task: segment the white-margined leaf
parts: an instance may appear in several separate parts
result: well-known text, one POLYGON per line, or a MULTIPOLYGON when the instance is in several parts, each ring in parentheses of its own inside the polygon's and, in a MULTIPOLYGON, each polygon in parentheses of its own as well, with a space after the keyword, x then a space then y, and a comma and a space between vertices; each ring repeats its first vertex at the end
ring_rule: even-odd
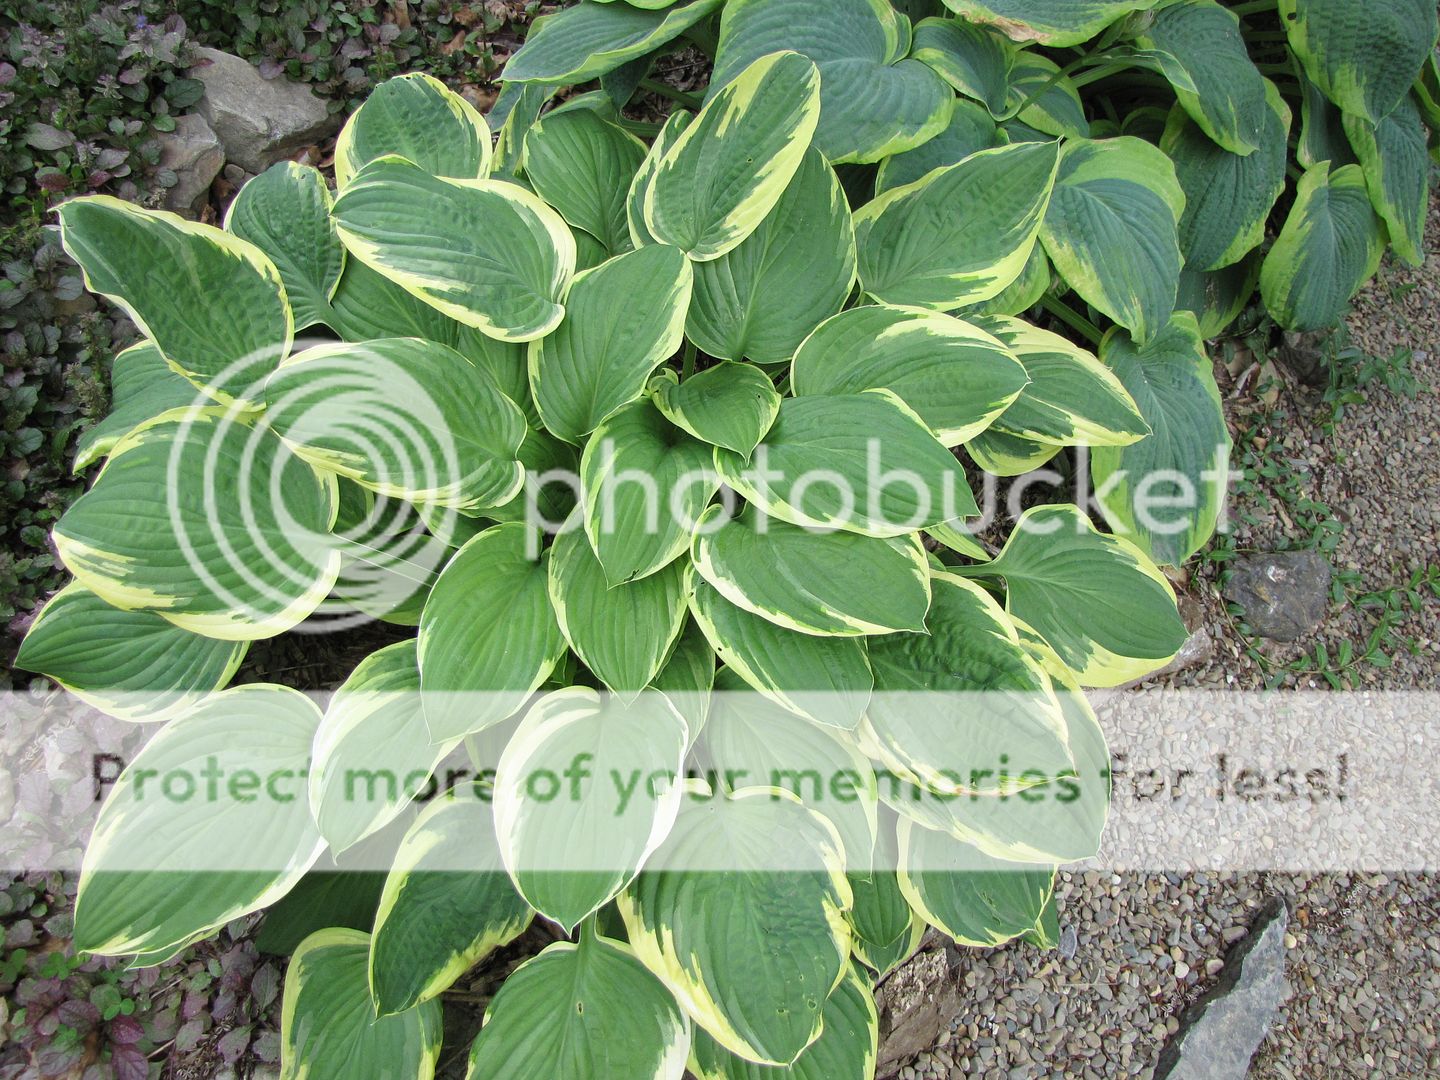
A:
POLYGON ((339 136, 335 150, 335 173, 338 187, 343 190, 366 164, 388 155, 398 155, 434 176, 466 180, 488 178, 492 154, 491 134, 485 119, 468 101, 428 74, 416 71, 379 82, 362 105, 348 119, 339 136))
POLYGON ((704 443, 725 449, 747 458, 772 427, 780 409, 781 399, 770 376, 752 364, 726 361, 679 381, 671 373, 663 373, 650 386, 651 396, 656 408, 671 422, 704 443))
POLYGON ((549 114, 526 133, 523 166, 526 177, 544 199, 558 210, 570 225, 597 238, 611 255, 622 253, 632 247, 626 215, 626 199, 631 185, 648 148, 636 137, 591 109, 576 108, 549 114))
POLYGON ((665 10, 645 10, 627 3, 582 3, 542 17, 532 26, 521 49, 505 64, 505 84, 532 82, 572 86, 593 79, 659 48, 716 11, 724 0, 690 0, 665 10))

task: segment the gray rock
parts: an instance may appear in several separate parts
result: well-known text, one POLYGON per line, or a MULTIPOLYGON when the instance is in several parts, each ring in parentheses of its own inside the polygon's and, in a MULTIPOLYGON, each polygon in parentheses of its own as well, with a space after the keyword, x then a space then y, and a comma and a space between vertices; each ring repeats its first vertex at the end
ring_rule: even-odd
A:
POLYGON ((950 972, 948 960, 943 949, 920 952, 895 971, 879 988, 876 1001, 880 1022, 880 1043, 877 1061, 877 1078, 893 1077, 909 1059, 935 1046, 942 1032, 949 1029, 951 1021, 960 1012, 961 1002, 959 987, 950 972))
POLYGON ((340 117, 330 115, 325 102, 305 86, 282 78, 266 81, 247 60, 209 47, 196 50, 202 61, 190 74, 205 84, 206 90, 197 107, 224 146, 227 159, 251 172, 260 172, 304 146, 315 143, 337 129, 340 117))
POLYGON ((1177 1033, 1162 1051, 1156 1065, 1155 1080, 1244 1080, 1251 1061, 1289 993, 1285 975, 1285 936, 1289 913, 1282 899, 1276 897, 1261 910, 1248 936, 1230 951, 1221 976, 1213 989, 1184 1015, 1177 1033))
POLYGON ((224 166, 225 154, 219 138, 201 115, 193 113, 177 117, 175 130, 159 135, 160 150, 159 167, 174 172, 176 183, 166 191, 166 207, 189 217, 197 216, 208 197, 212 182, 224 166))
POLYGON ((1236 559, 1225 591, 1225 598, 1243 608, 1245 620, 1256 634, 1276 641, 1293 642, 1305 637, 1324 620, 1330 604, 1331 566, 1321 555, 1311 550, 1236 559))
POLYGON ((1331 351, 1328 347, 1334 331, 1327 330, 1315 332, 1284 332, 1280 346, 1276 351, 1276 356, 1280 363, 1305 385, 1316 388, 1325 387, 1329 381, 1331 358, 1331 351))

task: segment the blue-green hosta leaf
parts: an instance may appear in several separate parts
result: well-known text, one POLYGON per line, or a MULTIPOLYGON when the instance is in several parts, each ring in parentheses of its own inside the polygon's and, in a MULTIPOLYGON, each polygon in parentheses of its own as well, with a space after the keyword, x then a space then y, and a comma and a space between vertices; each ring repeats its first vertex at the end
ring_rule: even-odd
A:
POLYGON ((665 10, 643 10, 627 3, 582 3, 535 20, 521 49, 505 64, 505 83, 534 82, 574 86, 615 70, 629 61, 652 52, 716 11, 724 0, 692 0, 665 10))
POLYGON ((88 704, 116 718, 144 722, 160 722, 185 711, 228 683, 247 651, 248 644, 199 636, 180 628, 155 613, 115 609, 78 583, 72 583, 51 599, 36 616, 14 662, 20 668, 45 674, 88 704))
POLYGON ((523 82, 507 79, 503 82, 501 92, 489 113, 488 122, 491 126, 499 125, 492 161, 491 177, 518 180, 523 152, 524 137, 537 120, 542 109, 555 97, 562 87, 538 82, 523 82))
POLYGON ((1127 447, 1097 447, 1091 457, 1096 495, 1107 522, 1159 564, 1180 566, 1214 534, 1225 499, 1231 442, 1209 356, 1193 314, 1177 312, 1170 325, 1144 345, 1135 345, 1123 331, 1112 330, 1101 345, 1101 360, 1117 375, 1150 423, 1154 434, 1127 447))
POLYGON ((945 0, 946 6, 968 21, 993 26, 1015 41, 1034 41, 1053 46, 1081 45, 1129 12, 1154 6, 1157 0, 945 0))
POLYGON ((304 798, 304 772, 321 712, 308 697, 288 688, 254 684, 221 693, 163 727, 132 760, 104 802, 85 854, 75 912, 75 947, 98 955, 155 954, 190 944, 231 920, 271 904, 294 886, 325 849, 304 798), (265 782, 271 784, 271 798, 257 794, 265 782))
POLYGON ((82 584, 115 607, 158 613, 183 629, 226 640, 250 640, 274 636, 299 624, 317 608, 335 582, 342 556, 328 533, 335 508, 334 481, 318 475, 251 414, 211 407, 170 411, 137 428, 118 442, 91 489, 71 506, 54 529, 54 541, 65 565, 82 584))
POLYGON ((1202 338, 1206 340, 1218 337, 1230 327, 1250 303, 1258 285, 1262 260, 1256 252, 1246 258, 1220 271, 1211 272, 1183 271, 1177 296, 1176 312, 1188 311, 1196 316, 1202 338))
POLYGON ((1308 169, 1326 161, 1334 168, 1357 163, 1358 159, 1345 131, 1342 113, 1307 76, 1297 60, 1295 66, 1297 79, 1301 82, 1301 126, 1295 157, 1304 168, 1308 169))
POLYGON ((367 164, 341 193, 332 210, 341 238, 351 255, 451 318, 504 341, 529 341, 553 331, 566 314, 562 301, 576 262, 575 239, 561 216, 535 196, 515 184, 493 180, 452 180, 435 177, 400 157, 387 156, 367 164))
POLYGON ((626 213, 632 245, 638 247, 659 243, 645 220, 645 204, 651 184, 660 163, 694 120, 697 114, 678 109, 670 114, 652 144, 649 152, 637 171, 627 195, 626 213))
POLYGON ((989 299, 1002 291, 1020 274, 1034 244, 1050 201, 1059 155, 1058 144, 1024 144, 983 151, 947 168, 938 169, 911 184, 888 191, 855 213, 860 280, 866 293, 881 301, 944 310, 989 299))
POLYGON ((821 110, 813 144, 832 162, 876 162, 888 155, 918 146, 940 131, 948 121, 954 97, 945 82, 923 63, 907 58, 911 45, 911 23, 885 0, 729 0, 722 20, 711 95, 734 80, 744 69, 782 44, 812 59, 820 72, 821 110))
POLYGON ((1002 315, 1015 316, 1028 311, 1041 301, 1052 285, 1052 267, 1042 245, 1036 244, 1021 274, 1001 293, 991 299, 959 310, 954 313, 963 318, 979 315, 1002 315))
POLYGON ((577 444, 616 409, 640 397, 652 370, 680 348, 693 281, 689 262, 677 247, 653 245, 619 256, 576 276, 568 297, 568 317, 553 334, 529 345, 529 373, 535 401, 548 431, 560 438, 577 444))
POLYGON ((643 873, 619 899, 619 908, 636 955, 663 982, 699 1026, 723 1048, 760 1064, 788 1065, 822 1032, 824 1002, 848 971, 849 931, 840 914, 851 904, 839 837, 829 822, 792 799, 763 788, 687 801, 656 859, 665 872, 643 873))
POLYGON ((371 936, 356 930, 329 927, 312 934, 295 950, 286 973, 281 1024, 281 1080, 361 1075, 431 1080, 440 1054, 443 1018, 439 1002, 428 1002, 400 1014, 376 1017, 366 974, 371 936))
POLYGON ((1430 165, 1426 130, 1413 98, 1406 96, 1390 114, 1375 124, 1362 117, 1346 114, 1343 119, 1343 126, 1363 168, 1373 204, 1387 227, 1391 244, 1399 256, 1414 267, 1422 265, 1425 257, 1424 234, 1429 202, 1429 179, 1430 165))
POLYGON ((844 307, 856 277, 856 254, 852 218, 840 182, 822 154, 812 146, 776 205, 748 238, 721 258, 695 264, 694 296, 687 319, 687 335, 706 355, 733 360, 747 358, 766 364, 786 362, 813 325, 844 307), (803 279, 804 289, 793 286, 803 279))
POLYGON ((1043 442, 1014 435, 993 427, 966 443, 966 449, 970 456, 982 470, 1000 477, 1021 476, 1040 468, 1057 456, 1063 448, 1060 444, 1043 442))
POLYGON ((951 316, 918 309, 884 305, 853 308, 821 323, 796 352, 790 374, 795 395, 856 393, 872 389, 890 389, 919 415, 940 442, 948 446, 959 445, 990 426, 1018 397, 1028 380, 1024 367, 1001 341, 978 327, 951 316))
POLYGON ((863 640, 851 638, 819 637, 790 631, 733 604, 697 575, 692 580, 690 603, 692 614, 721 660, 756 691, 789 710, 825 726, 853 730, 859 723, 874 684, 863 640))
POLYGON ((853 905, 847 917, 852 929, 852 950, 856 958, 883 978, 916 952, 924 935, 926 924, 910 906, 900 891, 898 876, 894 869, 884 869, 896 865, 895 820, 888 810, 882 818, 878 843, 887 853, 884 861, 876 859, 877 868, 868 878, 854 873, 849 876, 853 897, 853 905))
POLYGON ((445 567, 426 604, 419 628, 418 653, 427 724, 434 742, 483 731, 513 715, 544 682, 565 652, 565 643, 550 602, 547 579, 548 553, 541 554, 539 534, 521 523, 506 523, 490 528, 466 544, 445 567))
POLYGON ((1389 115, 1407 94, 1429 56, 1437 38, 1437 11, 1427 0, 1390 0, 1382 4, 1355 4, 1346 0, 1280 0, 1279 11, 1291 44, 1310 78, 1345 112, 1363 116, 1375 123, 1389 115))
POLYGON ((696 571, 729 601, 784 628, 814 635, 847 637, 904 632, 923 633, 930 600, 928 569, 923 548, 914 534, 885 539, 840 531, 816 531, 768 517, 751 506, 733 518, 725 506, 714 506, 701 518, 691 552, 696 571))
POLYGON ((378 84, 342 128, 335 149, 336 185, 343 190, 366 164, 388 155, 398 155, 434 176, 467 180, 488 178, 492 154, 491 133, 484 117, 465 99, 428 74, 415 72, 388 79, 378 84))
POLYGON ((876 195, 882 195, 891 190, 915 183, 937 168, 955 164, 980 151, 994 148, 1003 144, 994 121, 984 107, 970 102, 958 100, 946 129, 924 144, 912 150, 886 158, 880 165, 876 177, 876 195))
POLYGON ((630 703, 579 686, 543 697, 523 719, 500 757, 495 783, 495 825, 502 859, 522 896, 541 913, 570 931, 627 886, 670 832, 682 801, 683 759, 689 743, 687 724, 665 695, 651 692, 630 703))
POLYGON ((272 261, 252 244, 214 227, 184 220, 168 212, 144 209, 110 196, 89 196, 69 201, 58 207, 62 245, 84 272, 86 287, 116 302, 159 349, 173 368, 221 403, 242 398, 289 353, 294 327, 280 274, 272 261))
POLYGON ((1005 579, 1007 611, 1033 628, 1074 672, 1081 685, 1092 687, 1114 686, 1137 679, 1167 664, 1189 636, 1177 610, 1174 593, 1164 576, 1133 543, 1098 532, 1076 506, 1054 505, 1033 508, 1020 517, 1005 547, 993 562, 963 569, 964 575, 1005 579))
POLYGON ((665 986, 640 963, 629 946, 587 932, 578 944, 556 942, 515 970, 504 982, 486 1012, 484 1025, 471 1050, 467 1080, 509 1077, 585 1078, 589 1080, 681 1080, 690 1046, 690 1024, 665 986))
POLYGON ((1155 147, 1131 136, 1099 141, 1076 141, 1067 146, 1040 234, 1047 253, 1064 280, 1089 303, 1144 340, 1164 325, 1173 310, 1182 262, 1177 230, 1186 202, 1171 160, 1155 147))
POLYGON ((1005 111, 1012 63, 1016 55, 1015 45, 997 31, 984 25, 956 18, 929 18, 921 21, 914 28, 911 56, 932 68, 958 92, 982 104, 993 115, 1000 115, 1005 111))
POLYGON ((600 241, 610 254, 620 254, 632 247, 626 212, 627 194, 648 148, 638 138, 589 109, 576 108, 550 114, 531 128, 524 139, 523 172, 538 193, 561 213, 573 228, 583 230, 600 241))
POLYGON ((112 409, 104 419, 80 434, 76 442, 74 469, 78 472, 107 455, 119 440, 133 428, 169 410, 202 403, 204 399, 190 382, 169 366, 160 350, 151 341, 142 341, 117 353, 112 361, 110 375, 112 409))
POLYGON ((1260 280, 1261 295, 1269 312, 1286 330, 1311 331, 1332 328, 1344 316, 1350 298, 1376 273, 1385 248, 1385 230, 1371 203, 1364 171, 1356 164, 1333 170, 1323 161, 1307 171, 1298 183, 1296 200, 1282 230, 1263 263, 1260 280))
POLYGON ((671 422, 703 442, 732 451, 747 458, 772 427, 780 409, 781 399, 770 376, 755 365, 726 361, 680 381, 664 373, 650 384, 651 396, 656 408, 671 422))
POLYGON ((1006 105, 1007 111, 1019 110, 1015 120, 1042 136, 1063 136, 1082 139, 1090 137, 1091 132, 1078 91, 1068 77, 1062 74, 1059 65, 1039 53, 1027 50, 1015 54, 1011 67, 1006 105))
POLYGON ((348 613, 358 612, 395 625, 418 627, 421 609, 440 570, 454 551, 480 530, 480 523, 451 510, 426 507, 423 514, 416 506, 398 499, 379 498, 350 481, 339 480, 340 508, 333 530, 342 552, 342 564, 334 589, 333 608, 348 613))
POLYGON ((330 215, 332 198, 323 178, 315 168, 287 161, 277 164, 245 184, 236 195, 225 217, 225 230, 255 245, 270 258, 279 272, 297 331, 327 320, 329 306, 344 269, 345 253, 330 215))
POLYGON ((664 666, 652 682, 652 688, 666 695, 687 723, 690 744, 693 745, 707 723, 716 673, 717 659, 703 632, 693 619, 688 619, 664 666))

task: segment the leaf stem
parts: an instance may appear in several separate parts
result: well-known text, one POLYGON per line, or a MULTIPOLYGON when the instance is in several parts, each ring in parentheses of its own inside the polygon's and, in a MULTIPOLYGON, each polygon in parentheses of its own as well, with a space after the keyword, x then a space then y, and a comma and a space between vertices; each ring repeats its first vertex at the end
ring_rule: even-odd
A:
POLYGON ((1093 322, 1056 297, 1046 296, 1040 301, 1044 310, 1073 330, 1082 335, 1094 346, 1098 346, 1103 338, 1103 334, 1093 322))
POLYGON ((703 103, 697 96, 679 90, 655 79, 649 78, 640 79, 639 85, 643 89, 676 102, 689 109, 698 111, 703 103))
POLYGON ((687 339, 683 353, 682 366, 682 380, 690 378, 695 372, 698 351, 696 345, 687 339))

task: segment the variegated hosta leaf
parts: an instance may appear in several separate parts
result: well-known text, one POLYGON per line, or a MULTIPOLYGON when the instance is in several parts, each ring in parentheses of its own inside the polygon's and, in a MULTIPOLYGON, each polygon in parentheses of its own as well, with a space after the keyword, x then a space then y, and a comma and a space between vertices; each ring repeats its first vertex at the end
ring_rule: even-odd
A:
POLYGON ((452 559, 438 579, 423 612, 419 630, 418 653, 427 724, 433 741, 443 741, 482 731, 511 717, 547 678, 566 650, 549 598, 547 578, 548 552, 541 554, 539 533, 520 523, 508 523, 490 528, 466 544, 452 559))
POLYGON ((111 410, 104 418, 81 433, 77 439, 73 466, 76 473, 107 455, 119 440, 133 428, 165 412, 190 405, 203 404, 206 400, 189 381, 169 366, 163 355, 153 342, 143 340, 115 354, 110 367, 111 410))
POLYGON ((969 307, 960 309, 955 314, 963 318, 981 315, 1002 315, 1015 316, 1028 311, 1042 300, 1050 288, 1052 281, 1051 265, 1042 245, 1036 244, 1021 275, 1001 293, 991 299, 969 307))
POLYGON ((888 191, 855 213, 860 279, 865 292, 881 301, 945 310, 987 299, 998 294, 1020 274, 1034 244, 1051 195, 1059 156, 1058 144, 1024 144, 980 152, 952 166, 933 171, 914 183, 888 191))
POLYGON ((1257 251, 1236 264, 1214 272, 1183 271, 1177 296, 1176 312, 1188 311, 1196 316, 1202 338, 1206 340, 1218 337, 1230 327, 1250 303, 1258 284, 1262 260, 1257 251))
POLYGON ((340 508, 333 530, 342 552, 342 564, 333 592, 332 603, 337 610, 349 609, 395 625, 418 627, 420 613, 440 570, 456 549, 479 531, 482 523, 453 511, 426 507, 423 515, 415 506, 400 499, 377 498, 351 481, 339 480, 340 508))
POLYGON ((749 459, 717 447, 714 462, 726 484, 771 515, 796 524, 839 529, 875 536, 899 536, 930 525, 979 513, 959 462, 934 437, 917 414, 892 392, 881 389, 849 394, 817 395, 783 400, 775 425, 749 459))
POLYGON ((822 1031, 824 1002, 848 971, 849 930, 841 915, 851 902, 839 837, 826 819, 770 788, 687 800, 656 860, 666 871, 641 874, 618 901, 635 955, 667 985, 694 1022, 726 1050, 760 1064, 785 1065, 794 1062, 822 1031))
POLYGON ((519 179, 524 137, 537 120, 542 109, 554 98, 561 88, 557 86, 538 82, 521 82, 509 77, 503 82, 501 92, 488 114, 488 123, 493 127, 498 126, 490 174, 494 178, 519 179))
POLYGON ((878 1050, 879 1023, 873 993, 868 980, 851 966, 825 1003, 823 1010, 823 1029, 819 1037, 789 1066, 782 1069, 756 1064, 728 1052, 702 1030, 696 1030, 688 1067, 698 1080, 763 1080, 781 1075, 799 1080, 873 1080, 878 1050))
POLYGON ((322 478, 250 414, 212 407, 171 411, 139 427, 118 442, 91 489, 71 506, 54 529, 54 541, 66 566, 83 585, 117 608, 156 612, 186 630, 228 640, 250 640, 276 636, 307 618, 327 595, 338 574, 341 555, 329 533, 335 506, 333 481, 322 478))
POLYGON ((141 722, 159 722, 185 711, 229 682, 245 655, 249 644, 203 637, 180 628, 151 611, 120 611, 77 583, 72 583, 50 600, 36 616, 14 662, 18 668, 45 674, 88 704, 116 718, 141 722))
POLYGON ((964 100, 957 100, 951 119, 945 130, 921 146, 886 159, 880 165, 876 177, 876 195, 882 195, 894 189, 915 183, 937 168, 955 164, 975 153, 1004 145, 994 121, 984 107, 964 100))
POLYGON ((525 416, 486 373, 446 346, 416 338, 391 338, 356 344, 324 344, 294 355, 266 380, 267 421, 295 452, 315 467, 337 473, 376 493, 466 510, 502 504, 514 497, 524 484, 524 469, 517 456, 526 432, 525 416))
POLYGON ((863 639, 820 637, 790 631, 733 604, 697 575, 692 580, 689 608, 719 658, 756 691, 789 710, 825 726, 853 730, 859 723, 870 697, 873 679, 863 639))
POLYGON ((1356 4, 1346 0, 1280 0, 1279 11, 1291 44, 1310 78, 1345 112, 1362 116, 1376 123, 1390 114, 1407 94, 1429 56, 1437 38, 1437 11, 1427 0, 1391 0, 1383 4, 1356 4))
POLYGON ((1085 687, 1115 686, 1141 677, 1169 663, 1189 636, 1178 614, 1174 593, 1164 576, 1133 543, 1098 532, 1076 506, 1052 505, 1033 508, 1022 515, 1005 547, 993 562, 961 569, 966 576, 1003 579, 1006 587, 1006 610, 1032 627, 1054 650, 1085 687))
POLYGON ((504 341, 529 341, 553 331, 565 315, 563 299, 576 262, 576 243, 562 217, 541 200, 513 183, 491 180, 452 181, 434 176, 401 158, 388 155, 366 165, 342 191, 332 210, 340 235, 350 254, 451 318, 504 341))
POLYGON ((946 6, 966 20, 993 26, 1015 41, 1034 41, 1053 46, 1079 45, 1087 42, 1109 25, 1130 12, 1154 6, 1157 0, 945 0, 946 6))
POLYGON ((1060 444, 1043 442, 1010 434, 993 427, 966 443, 966 450, 978 466, 986 472, 1002 477, 1021 476, 1040 468, 1057 456, 1063 448, 1060 444))
POLYGON ((842 308, 856 280, 856 253, 851 215, 839 180, 821 153, 812 147, 777 203, 763 221, 739 246, 717 259, 695 264, 695 288, 687 322, 687 335, 706 355, 738 361, 747 358, 766 364, 786 362, 814 325, 842 308), (803 279, 805 288, 794 286, 803 279))
POLYGON ((611 71, 632 60, 652 52, 716 11, 724 0, 691 0, 664 10, 644 10, 628 3, 581 3, 535 20, 521 49, 510 58, 505 67, 506 84, 533 82, 574 86, 611 71))
POLYGON ((686 624, 664 665, 651 684, 654 689, 665 694, 687 723, 689 742, 692 747, 707 723, 716 675, 717 658, 704 633, 693 619, 687 619, 686 624))
POLYGON ((470 1052, 467 1080, 487 1080, 498 1077, 583 1077, 587 1080, 681 1080, 690 1046, 691 1026, 664 985, 639 962, 628 945, 586 932, 578 944, 557 941, 515 970, 504 982, 487 1009, 483 1027, 470 1052))
POLYGON ((574 446, 560 441, 540 428, 530 427, 519 450, 519 457, 527 472, 525 489, 507 504, 473 512, 491 521, 536 523, 556 529, 565 521, 577 502, 572 480, 579 465, 579 455, 574 446))
POLYGON ((670 371, 652 382, 650 389, 655 407, 674 424, 703 442, 726 449, 747 458, 769 431, 778 415, 781 399, 770 376, 754 365, 725 361, 678 382, 670 371))
POLYGON ((790 374, 795 395, 855 393, 872 389, 890 389, 919 415, 940 442, 948 446, 959 445, 990 426, 1018 397, 1028 380, 1024 367, 998 339, 973 325, 947 315, 916 309, 885 305, 854 308, 821 323, 796 352, 790 374))
POLYGON ((693 281, 689 262, 677 247, 653 245, 613 258, 600 266, 577 275, 569 292, 567 318, 554 333, 529 345, 529 368, 532 390, 546 428, 557 437, 577 443, 615 409, 639 398, 653 369, 680 348, 693 281))
POLYGON ((523 164, 526 178, 549 204, 555 207, 572 227, 586 231, 601 242, 610 254, 620 254, 632 247, 626 215, 626 198, 636 173, 648 150, 643 141, 589 109, 576 108, 550 114, 530 129, 525 138, 523 164))
POLYGON ((911 56, 932 68, 959 93, 981 103, 993 115, 1002 115, 1006 108, 1011 66, 1016 54, 1014 44, 991 27, 957 18, 927 18, 915 25, 911 56))
POLYGON ((820 76, 814 64, 797 52, 777 52, 755 61, 734 77, 659 156, 649 174, 641 200, 646 230, 659 242, 675 245, 697 261, 713 260, 734 249, 757 229, 785 192, 805 156, 820 113, 820 76))
POLYGON ((1245 156, 1273 141, 1267 129, 1267 92, 1264 80, 1251 60, 1239 30, 1239 16, 1214 0, 1172 0, 1159 5, 1136 44, 1150 55, 1173 86, 1181 105, 1206 135, 1232 154, 1245 156))
POLYGON ((730 0, 724 9, 711 95, 781 43, 814 61, 820 72, 821 112, 813 143, 831 163, 872 162, 924 143, 946 126, 954 98, 945 82, 923 63, 908 58, 912 38, 910 22, 886 0, 730 0))
POLYGON ((336 185, 343 190, 366 164, 388 155, 398 155, 431 175, 462 180, 483 179, 489 177, 492 151, 491 134, 485 119, 470 103, 431 76, 417 71, 380 82, 344 125, 335 148, 336 185))
POLYGON ((697 114, 678 109, 671 113, 652 143, 649 152, 637 172, 627 195, 626 212, 632 245, 636 247, 659 243, 645 220, 645 205, 652 181, 660 163, 695 119, 697 114))
POLYGON ((598 427, 586 445, 580 466, 587 536, 612 586, 649 576, 674 561, 687 549, 696 523, 719 485, 711 448, 677 428, 646 398, 618 408, 598 427))
POLYGON ((1344 129, 1342 113, 1307 75, 1297 57, 1292 64, 1301 90, 1301 129, 1295 153, 1299 164, 1308 169, 1323 161, 1328 162, 1335 168, 1359 162, 1344 129))
POLYGON ((733 518, 725 506, 714 506, 701 518, 691 550, 696 571, 729 601, 784 628, 807 634, 844 637, 906 632, 923 633, 931 598, 925 551, 914 534, 885 539, 850 532, 813 530, 770 518, 751 505, 733 518))
POLYGON ((201 938, 231 920, 271 904, 294 886, 325 849, 304 798, 304 773, 321 713, 309 698, 289 688, 254 684, 218 694, 163 727, 130 762, 103 804, 85 855, 75 908, 75 949, 101 955, 162 954, 201 938), (269 797, 259 793, 269 783, 269 797))
POLYGON ((1390 243, 1400 257, 1413 266, 1421 266, 1425 259, 1424 236, 1429 200, 1429 180, 1430 164, 1426 130, 1413 98, 1406 96, 1390 114, 1375 124, 1362 117, 1346 114, 1343 119, 1344 128, 1363 168, 1373 204, 1388 228, 1390 243))
POLYGON ((1144 345, 1135 345, 1123 331, 1112 330, 1101 345, 1101 359, 1126 387, 1152 426, 1153 435, 1127 447, 1097 447, 1091 457, 1097 499, 1110 527, 1130 539, 1156 563, 1179 566, 1204 545, 1214 533, 1225 499, 1231 442, 1212 368, 1195 317, 1186 311, 1173 316, 1170 325, 1144 345))
POLYGON ((1047 253, 1062 277, 1082 298, 1144 340, 1165 325, 1173 309, 1182 260, 1176 231, 1186 203, 1170 159, 1154 146, 1132 136, 1106 140, 1073 142, 1067 146, 1040 234, 1047 253))
POLYGON ((665 695, 651 693, 629 703, 579 686, 546 695, 526 714, 499 760, 495 784, 495 823, 502 860, 523 897, 542 914, 570 931, 627 885, 669 833, 681 804, 684 756, 689 743, 686 723, 665 695))
POLYGON ((278 269, 256 246, 211 226, 186 221, 172 213, 144 209, 111 196, 89 196, 64 202, 57 210, 63 248, 82 268, 88 290, 104 295, 122 308, 161 351, 170 365, 210 396, 224 403, 255 393, 254 385, 288 355, 294 326, 278 269))
MULTIPOLYGON (((898 855, 895 814, 886 807, 880 809, 876 846, 875 869, 868 875, 851 871, 848 876, 854 902, 846 917, 852 929, 852 951, 856 958, 883 978, 918 949, 926 929, 925 924, 908 904, 900 890, 896 870, 898 855)), ((882 777, 881 782, 890 783, 891 777, 882 777)))
POLYGON ((1178 105, 1172 110, 1159 146, 1172 160, 1180 187, 1185 194, 1185 208, 1179 224, 1180 247, 1188 269, 1201 271, 1222 269, 1239 261, 1263 242, 1266 220, 1285 187, 1291 112, 1273 83, 1263 81, 1267 106, 1259 115, 1260 133, 1256 150, 1243 158, 1222 148, 1203 132, 1178 105))
POLYGON ((1025 50, 1015 55, 1011 66, 1006 103, 1007 111, 1019 110, 1015 120, 1043 136, 1063 136, 1082 139, 1090 137, 1090 128, 1077 88, 1054 61, 1036 52, 1025 50))
POLYGON ((1263 262, 1260 280, 1261 295, 1269 312, 1286 330, 1313 331, 1331 328, 1344 316, 1350 298, 1376 273, 1385 248, 1385 232, 1369 198, 1365 173, 1359 165, 1348 165, 1333 171, 1325 161, 1308 170, 1298 183, 1296 200, 1282 230, 1263 262))
POLYGON ((237 193, 225 217, 225 230, 256 246, 270 258, 279 272, 297 331, 328 320, 329 302, 336 290, 345 265, 345 253, 330 215, 332 197, 322 175, 314 168, 287 161, 278 163, 245 184, 237 193))
POLYGON ((501 862, 491 806, 478 788, 465 787, 445 794, 419 814, 402 840, 384 885, 370 943, 369 980, 377 1014, 383 1016, 401 1013, 437 996, 481 959, 519 936, 532 923, 533 911, 517 893, 501 862))
POLYGON ((328 928, 310 935, 294 952, 286 974, 281 1025, 281 1080, 304 1080, 309 1077, 354 1075, 357 1062, 371 1076, 432 1080, 441 1049, 443 1018, 439 1002, 428 1002, 403 1013, 376 1018, 367 977, 370 936, 354 929, 328 928))

